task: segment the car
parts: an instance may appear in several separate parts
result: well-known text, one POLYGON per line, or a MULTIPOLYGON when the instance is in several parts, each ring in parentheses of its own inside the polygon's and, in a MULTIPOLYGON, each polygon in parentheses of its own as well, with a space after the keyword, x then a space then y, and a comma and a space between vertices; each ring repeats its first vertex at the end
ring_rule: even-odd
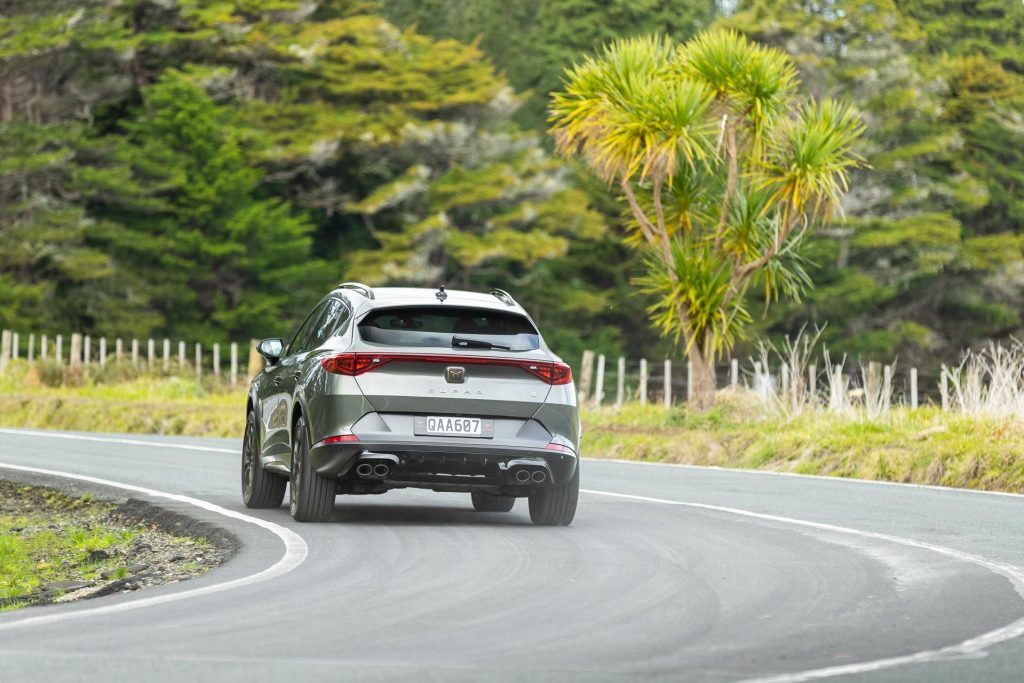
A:
POLYGON ((517 498, 527 498, 531 520, 537 525, 567 526, 574 520, 579 490, 579 448, 581 425, 571 368, 550 351, 530 316, 505 290, 485 293, 425 288, 376 288, 348 281, 339 285, 318 303, 289 341, 281 338, 265 338, 256 345, 266 364, 250 383, 242 458, 243 503, 250 508, 280 508, 287 484, 291 515, 299 522, 320 522, 332 518, 336 494, 379 494, 402 488, 469 493, 473 508, 486 513, 511 511, 517 498))

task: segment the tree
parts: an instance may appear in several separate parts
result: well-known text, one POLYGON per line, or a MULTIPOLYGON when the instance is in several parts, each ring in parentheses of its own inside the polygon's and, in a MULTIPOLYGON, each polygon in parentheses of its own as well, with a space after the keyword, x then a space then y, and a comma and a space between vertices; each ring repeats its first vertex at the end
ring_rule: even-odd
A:
POLYGON ((744 294, 753 280, 762 283, 767 301, 782 294, 798 296, 809 284, 799 249, 806 234, 833 214, 846 190, 849 171, 861 164, 852 148, 864 128, 849 106, 833 100, 811 101, 797 97, 798 78, 794 64, 780 51, 755 44, 733 31, 703 33, 681 47, 660 36, 618 41, 568 71, 566 90, 552 98, 552 129, 559 150, 566 155, 580 155, 595 172, 622 193, 634 216, 634 242, 646 251, 648 272, 638 282, 658 298, 649 311, 661 332, 683 342, 693 366, 693 403, 700 410, 714 403, 714 358, 731 348, 751 320, 744 294))

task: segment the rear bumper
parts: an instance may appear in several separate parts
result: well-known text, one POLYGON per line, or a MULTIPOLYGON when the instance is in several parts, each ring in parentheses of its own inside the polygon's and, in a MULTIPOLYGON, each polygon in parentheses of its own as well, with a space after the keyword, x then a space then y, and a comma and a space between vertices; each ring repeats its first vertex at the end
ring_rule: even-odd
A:
POLYGON ((577 466, 577 455, 530 446, 488 445, 472 444, 446 439, 434 441, 364 441, 317 445, 312 448, 309 455, 311 465, 322 476, 356 480, 355 465, 362 455, 393 455, 398 460, 392 471, 381 484, 387 488, 418 487, 439 490, 485 490, 496 491, 518 486, 510 472, 518 461, 528 461, 536 466, 545 468, 549 475, 543 485, 562 484, 571 480, 577 466))

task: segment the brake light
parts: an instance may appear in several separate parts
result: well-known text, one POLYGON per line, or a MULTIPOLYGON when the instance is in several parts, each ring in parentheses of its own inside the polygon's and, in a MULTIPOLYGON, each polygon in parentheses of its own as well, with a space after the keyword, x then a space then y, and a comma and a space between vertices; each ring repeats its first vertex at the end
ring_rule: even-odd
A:
POLYGON ((329 372, 336 374, 355 376, 380 366, 392 360, 375 354, 341 353, 321 360, 322 367, 329 372))
POLYGON ((563 385, 572 382, 571 368, 567 365, 559 362, 536 361, 506 358, 452 355, 411 354, 391 353, 382 354, 374 353, 359 353, 350 352, 333 355, 322 360, 321 365, 327 371, 336 374, 355 376, 375 370, 391 362, 414 362, 453 365, 487 365, 519 368, 551 385, 563 385))
POLYGON ((550 442, 545 448, 545 450, 553 451, 567 454, 571 455, 575 455, 575 451, 569 447, 555 442, 550 442))

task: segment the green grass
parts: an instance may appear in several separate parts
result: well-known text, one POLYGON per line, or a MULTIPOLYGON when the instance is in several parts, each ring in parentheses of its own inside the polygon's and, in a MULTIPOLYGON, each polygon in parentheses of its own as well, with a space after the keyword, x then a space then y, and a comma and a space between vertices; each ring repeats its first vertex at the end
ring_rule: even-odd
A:
POLYGON ((83 373, 52 377, 21 362, 12 364, 0 378, 0 426, 12 427, 113 432, 205 436, 240 437, 244 427, 245 387, 232 388, 210 378, 199 382, 195 377, 127 372, 116 374, 110 371, 92 376, 83 373), (68 383, 55 386, 62 379, 68 383))
POLYGON ((98 578, 103 571, 116 569, 121 560, 119 555, 128 548, 140 529, 110 528, 104 522, 113 505, 92 501, 91 497, 73 498, 49 489, 0 482, 0 498, 3 502, 0 511, 0 609, 11 609, 30 603, 38 598, 38 590, 50 583, 74 580, 90 580, 98 578), (107 555, 99 557, 92 554, 102 550, 107 555))
POLYGON ((931 407, 913 411, 901 407, 874 421, 817 412, 789 418, 776 414, 751 399, 723 393, 718 406, 706 415, 694 415, 681 408, 670 410, 660 406, 625 406, 620 412, 610 408, 584 411, 583 453, 592 457, 613 458, 743 468, 1019 492, 1024 490, 1024 424, 1016 420, 947 414, 931 407))
MULTIPOLYGON (((585 456, 747 468, 1010 491, 1024 491, 1024 424, 1016 420, 966 416, 929 407, 914 411, 898 408, 876 421, 817 412, 791 418, 779 415, 748 395, 721 391, 717 406, 702 415, 677 407, 627 405, 617 411, 610 407, 583 411, 584 433, 582 449, 585 456)), ((50 369, 50 384, 66 380, 70 386, 47 386, 25 363, 15 363, 0 380, 0 426, 241 438, 244 425, 245 387, 230 389, 221 383, 187 377, 141 374, 132 370, 68 377, 50 369)))

